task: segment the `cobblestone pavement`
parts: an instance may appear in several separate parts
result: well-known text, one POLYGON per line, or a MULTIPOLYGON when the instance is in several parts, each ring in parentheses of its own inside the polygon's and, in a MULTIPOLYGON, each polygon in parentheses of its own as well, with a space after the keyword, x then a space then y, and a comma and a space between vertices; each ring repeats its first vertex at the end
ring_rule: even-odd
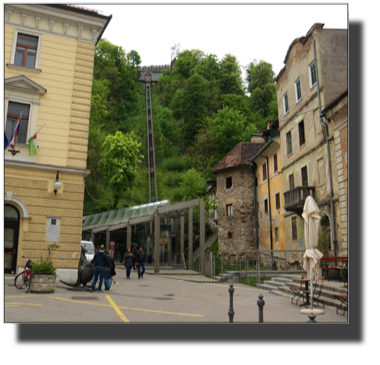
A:
MULTIPOLYGON (((96 292, 68 290, 68 287, 61 283, 57 283, 56 291, 51 294, 44 294, 26 293, 15 288, 12 280, 5 280, 5 323, 55 323, 59 322, 74 323, 86 323, 90 322, 103 323, 142 323, 176 323, 180 322, 221 323, 228 323, 229 299, 228 284, 201 283, 187 280, 184 275, 183 280, 178 276, 173 281, 173 276, 153 275, 146 273, 143 279, 138 280, 136 272, 132 271, 130 280, 126 280, 124 269, 117 269, 116 282, 109 291, 96 292)), ((259 294, 263 294, 265 302, 264 311, 264 322, 307 323, 307 316, 300 314, 300 308, 291 304, 289 299, 277 296, 256 288, 252 288, 242 284, 234 284, 234 322, 247 323, 253 323, 258 322, 258 309, 257 302, 259 294)), ((335 309, 324 308, 325 314, 317 317, 316 322, 347 323, 347 316, 337 315, 335 309)))

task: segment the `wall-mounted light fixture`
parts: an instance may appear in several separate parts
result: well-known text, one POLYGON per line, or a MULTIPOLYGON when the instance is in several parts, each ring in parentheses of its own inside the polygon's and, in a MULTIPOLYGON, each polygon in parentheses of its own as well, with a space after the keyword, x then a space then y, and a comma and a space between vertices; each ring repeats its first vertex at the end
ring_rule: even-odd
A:
POLYGON ((62 185, 60 181, 59 183, 59 171, 57 171, 56 180, 53 185, 55 196, 57 192, 60 188, 61 190, 62 185))

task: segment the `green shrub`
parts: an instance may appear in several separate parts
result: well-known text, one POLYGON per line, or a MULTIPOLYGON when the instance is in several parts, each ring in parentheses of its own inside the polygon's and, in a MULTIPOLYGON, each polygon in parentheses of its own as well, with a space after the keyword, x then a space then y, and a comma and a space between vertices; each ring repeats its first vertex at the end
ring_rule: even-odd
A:
POLYGON ((33 274, 44 275, 52 275, 56 274, 57 269, 54 264, 50 259, 44 260, 41 255, 38 261, 37 259, 37 263, 33 263, 31 269, 33 274))
POLYGON ((182 171, 187 170, 190 166, 191 161, 189 156, 185 155, 186 156, 176 156, 169 158, 168 158, 163 161, 161 166, 166 170, 169 171, 182 171))
POLYGON ((31 268, 32 274, 37 275, 55 275, 57 269, 51 259, 52 253, 60 246, 55 243, 48 245, 47 251, 48 249, 48 256, 46 260, 42 258, 42 256, 38 259, 36 263, 32 263, 32 267, 31 268))

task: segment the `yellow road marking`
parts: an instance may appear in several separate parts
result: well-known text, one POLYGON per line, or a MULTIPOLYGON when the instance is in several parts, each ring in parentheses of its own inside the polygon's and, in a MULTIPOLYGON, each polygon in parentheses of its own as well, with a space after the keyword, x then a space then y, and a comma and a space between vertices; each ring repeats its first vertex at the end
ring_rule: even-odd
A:
POLYGON ((28 295, 24 296, 5 296, 5 299, 12 298, 17 298, 30 297, 34 297, 37 295, 28 295))
POLYGON ((9 305, 5 304, 5 307, 20 307, 20 305, 9 305))
MULTIPOLYGON (((180 313, 170 312, 151 310, 144 309, 125 307, 121 307, 121 306, 118 308, 123 309, 151 312, 156 313, 168 314, 179 315, 187 316, 200 317, 205 317, 202 315, 190 314, 184 313, 180 313)), ((95 303, 82 301, 72 300, 61 298, 55 297, 51 297, 49 298, 60 300, 80 303, 94 305, 100 306, 111 307, 111 305, 105 304, 95 303)))
POLYGON ((129 321, 120 310, 119 308, 113 301, 108 294, 106 297, 109 302, 114 309, 123 321, 123 322, 128 323, 129 323, 129 321))
POLYGON ((7 302, 4 304, 17 305, 29 305, 36 306, 40 306, 43 304, 39 304, 23 303, 19 303, 7 302))

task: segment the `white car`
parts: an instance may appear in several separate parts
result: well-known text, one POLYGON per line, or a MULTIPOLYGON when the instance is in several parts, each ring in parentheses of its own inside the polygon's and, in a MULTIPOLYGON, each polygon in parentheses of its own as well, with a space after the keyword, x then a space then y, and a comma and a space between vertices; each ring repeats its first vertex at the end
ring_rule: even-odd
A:
POLYGON ((91 262, 92 258, 93 259, 95 252, 94 246, 93 242, 89 241, 81 241, 81 246, 84 247, 87 251, 85 254, 87 261, 91 262))

